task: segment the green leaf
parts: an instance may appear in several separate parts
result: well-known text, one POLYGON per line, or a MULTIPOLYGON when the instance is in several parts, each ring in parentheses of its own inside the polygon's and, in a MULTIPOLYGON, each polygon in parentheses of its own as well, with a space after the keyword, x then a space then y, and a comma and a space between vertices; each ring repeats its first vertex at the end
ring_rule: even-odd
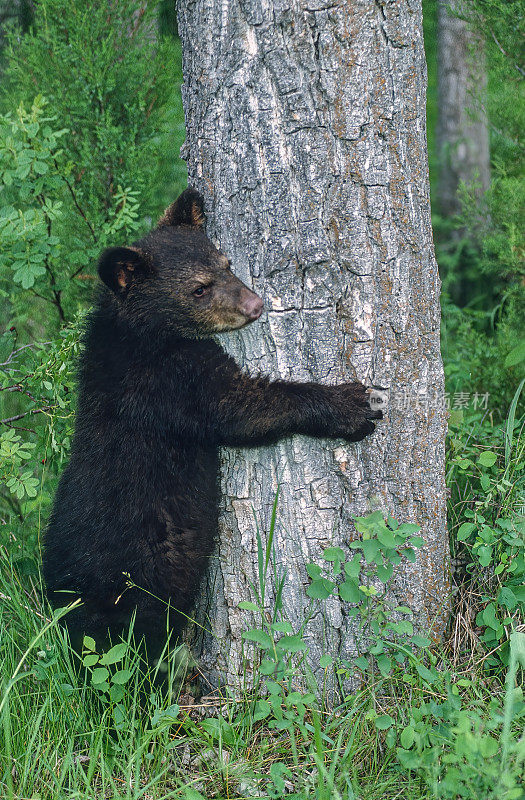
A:
POLYGON ((107 653, 103 654, 100 660, 101 665, 109 665, 117 663, 123 659, 128 649, 127 643, 121 643, 112 647, 107 653))
POLYGON ((278 632, 288 633, 292 633, 293 629, 291 624, 287 621, 274 622, 270 627, 273 631, 278 632))
POLYGON ((525 669, 525 633, 516 631, 511 634, 510 639, 510 647, 511 651, 515 656, 517 660, 521 665, 522 668, 525 669))
POLYGON ((427 637, 416 634, 411 638, 411 642, 414 646, 424 648, 431 646, 431 640, 427 637))
POLYGON ((458 541, 466 541, 469 537, 471 533, 475 530, 476 526, 474 523, 464 522, 460 527, 457 532, 456 537, 458 541))
POLYGON ((274 674, 276 667, 276 662, 268 659, 263 659, 260 665, 259 670, 260 674, 267 676, 274 674))
POLYGON ((491 451, 483 451, 480 455, 478 459, 478 464, 481 466, 490 467, 494 465, 497 459, 497 454, 491 451))
MULTIPOLYGON (((393 533, 386 528, 380 529, 378 531, 377 537, 379 541, 385 547, 389 549, 395 549, 398 545, 399 538, 396 542, 396 538, 393 533)), ((399 528, 397 532, 399 534, 399 528)))
POLYGON ((342 561, 345 559, 345 555, 342 549, 338 547, 331 547, 325 549, 322 556, 324 560, 332 562, 337 561, 342 561))
POLYGON ((289 718, 284 718, 277 720, 275 720, 269 723, 269 727, 282 731, 285 730, 291 730, 294 726, 294 720, 289 718))
POLYGON ((438 677, 436 673, 429 670, 428 668, 421 664, 416 664, 416 670, 420 676, 426 683, 431 684, 435 682, 438 677))
POLYGON ((271 695, 279 698, 279 704, 281 701, 282 687, 275 681, 269 680, 266 685, 269 693, 271 695))
POLYGON ((493 552, 492 546, 482 545, 477 548, 476 552, 479 562, 481 566, 486 567, 492 562, 493 552))
POLYGON ((386 584, 392 576, 393 572, 393 564, 387 564, 386 566, 380 565, 377 566, 377 576, 381 582, 386 584))
POLYGON ((116 672, 111 678, 111 682, 114 684, 123 685, 127 683, 132 676, 132 671, 125 669, 116 672))
POLYGON ((95 686, 99 684, 105 683, 109 675, 109 671, 104 667, 94 669, 91 678, 91 683, 95 686))
POLYGON ((480 752, 482 756, 486 759, 490 759, 495 756, 499 749, 499 744, 498 740, 492 737, 487 735, 488 736, 482 736, 479 743, 480 747, 480 752))
POLYGON ((271 712, 271 706, 265 699, 261 699, 256 702, 255 711, 253 715, 253 721, 258 721, 266 718, 271 712))
POLYGON ((117 684, 113 684, 110 688, 109 693, 110 698, 113 703, 119 703, 123 698, 125 694, 125 690, 123 686, 117 684))
POLYGON ((408 534, 407 535, 416 533, 421 530, 421 526, 414 523, 404 523, 399 526, 396 533, 408 534))
POLYGON ((262 647, 268 649, 273 649, 273 641, 269 634, 263 631, 259 630, 250 630, 242 634, 242 638, 243 638, 249 641, 252 641, 258 644, 262 647))
POLYGON ((415 729, 411 726, 407 726, 402 730, 400 737, 400 742, 403 748, 408 749, 412 746, 415 740, 415 729))
POLYGON ((85 656, 82 661, 83 665, 87 667, 91 667, 95 665, 99 660, 99 656, 93 653, 92 653, 85 656))
POLYGON ((307 649, 307 645, 298 635, 292 636, 284 635, 277 643, 277 647, 282 650, 286 652, 297 652, 302 651, 307 649))
POLYGON ((505 586, 500 590, 498 597, 498 604, 505 606, 508 610, 513 611, 518 604, 518 599, 515 595, 511 587, 505 586))
POLYGON ((353 603, 359 603, 363 598, 363 596, 359 589, 358 584, 356 580, 347 579, 343 583, 338 586, 339 596, 343 601, 353 603))
POLYGON ((360 574, 361 570, 361 557, 359 553, 356 553, 350 561, 345 562, 344 567, 344 571, 348 577, 353 578, 358 578, 360 574))
POLYGON ((380 552, 380 547, 378 541, 373 539, 369 539, 361 541, 361 548, 366 561, 369 564, 377 560, 380 552))
POLYGON ((31 288, 34 284, 37 277, 46 273, 46 268, 35 265, 31 266, 23 262, 15 262, 15 271, 12 279, 17 283, 20 283, 24 289, 31 288))
POLYGON ((496 612, 494 603, 489 603, 482 611, 477 614, 476 619, 476 623, 479 625, 484 625, 492 629, 492 630, 496 630, 500 627, 500 623, 496 616, 496 612))
POLYGON ((323 600, 329 597, 335 587, 335 584, 327 579, 323 578, 319 578, 312 581, 305 594, 314 599, 319 599, 323 600))
POLYGON ((415 751, 410 750, 406 750, 402 748, 397 748, 396 753, 399 761, 401 765, 407 769, 414 770, 421 766, 421 756, 415 751))
POLYGON ((390 627, 398 633, 398 634, 411 636, 413 633, 413 624, 408 620, 400 620, 390 624, 390 627))
POLYGON ((205 796, 193 788, 188 786, 184 788, 185 795, 184 800, 206 800, 205 796))
POLYGON ((392 669, 392 661, 388 656, 384 655, 379 655, 376 660, 378 667, 381 673, 386 678, 390 673, 392 669))
POLYGON ((332 657, 330 655, 326 654, 320 658, 320 664, 321 668, 325 669, 332 665, 333 661, 332 657))
POLYGON ((422 538, 424 537, 416 536, 411 536, 409 540, 409 544, 413 547, 417 548, 419 547, 423 547, 426 541, 422 538))
POLYGON ((514 366, 522 362, 525 358, 525 338, 519 344, 510 351, 505 360, 504 365, 506 368, 514 366))
POLYGON ((306 564, 307 575, 314 580, 320 577, 322 572, 322 568, 318 565, 313 563, 306 564))
POLYGON ((258 606, 254 603, 249 601, 241 601, 238 605, 239 608, 245 610, 249 610, 254 612, 258 612, 259 610, 258 606))
POLYGON ((490 489, 491 481, 489 475, 483 473, 480 477, 480 482, 484 491, 486 492, 490 489))
MULTIPOLYGON (((171 724, 177 720, 180 709, 179 705, 175 703, 164 709, 159 707, 152 716, 151 721, 152 726, 156 726, 160 723, 164 723, 171 724)), ((218 720, 210 720, 207 722, 212 722, 218 725, 218 720)), ((117 685, 111 688, 117 689, 122 688, 117 685)))
POLYGON ((96 648, 96 643, 94 639, 92 637, 88 636, 84 636, 83 641, 83 649, 85 650, 94 651, 96 648))
POLYGON ((375 511, 364 517, 354 517, 356 528, 360 533, 371 533, 375 529, 377 525, 384 525, 384 519, 382 513, 379 511, 375 511))
POLYGON ((375 726, 379 730, 386 730, 392 726, 395 722, 393 718, 389 715, 379 715, 374 721, 375 726))

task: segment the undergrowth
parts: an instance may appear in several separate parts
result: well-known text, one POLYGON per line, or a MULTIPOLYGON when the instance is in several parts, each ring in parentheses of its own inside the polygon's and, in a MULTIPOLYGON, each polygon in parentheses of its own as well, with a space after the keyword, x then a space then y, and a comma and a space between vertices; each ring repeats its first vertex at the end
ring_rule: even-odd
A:
POLYGON ((42 601, 40 583, 21 578, 5 546, 1 550, 0 658, 2 663, 0 785, 5 798, 163 798, 317 798, 478 798, 512 800, 523 797, 525 702, 516 678, 525 664, 525 634, 520 632, 517 615, 507 629, 504 670, 487 670, 486 660, 463 664, 445 647, 437 648, 413 629, 409 607, 398 608, 397 615, 386 614, 383 599, 396 566, 422 544, 415 526, 402 526, 375 513, 355 521, 363 536, 350 558, 337 548, 327 548, 321 556, 326 568, 310 564, 310 602, 321 603, 334 591, 361 620, 360 652, 350 661, 337 661, 327 654, 320 659, 327 686, 338 685, 337 699, 313 678, 306 661, 307 644, 285 619, 279 600, 270 619, 263 613, 264 578, 272 557, 273 520, 259 554, 261 579, 252 600, 241 604, 246 611, 245 647, 254 649, 258 668, 256 685, 228 689, 194 700, 180 671, 194 666, 180 646, 167 657, 170 678, 160 684, 156 672, 145 667, 131 635, 104 653, 98 652, 95 640, 85 636, 83 652, 74 657, 60 622, 67 609, 51 614, 42 601))

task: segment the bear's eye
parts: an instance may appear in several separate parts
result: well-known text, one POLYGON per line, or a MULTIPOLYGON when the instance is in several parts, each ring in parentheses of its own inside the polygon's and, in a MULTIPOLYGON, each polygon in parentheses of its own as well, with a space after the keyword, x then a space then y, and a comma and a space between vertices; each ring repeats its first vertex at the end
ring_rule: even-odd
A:
POLYGON ((201 286, 200 285, 193 293, 193 295, 197 297, 201 297, 205 292, 207 287, 201 286))

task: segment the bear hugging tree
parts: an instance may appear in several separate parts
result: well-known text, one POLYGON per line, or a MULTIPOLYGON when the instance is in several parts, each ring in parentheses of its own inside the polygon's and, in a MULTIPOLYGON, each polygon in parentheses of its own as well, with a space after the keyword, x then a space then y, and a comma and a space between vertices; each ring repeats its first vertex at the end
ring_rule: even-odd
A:
POLYGON ((61 478, 45 538, 44 575, 51 605, 61 607, 79 597, 83 602, 65 617, 74 647, 80 648, 84 633, 93 636, 99 645, 121 636, 136 610, 134 637, 144 638, 150 658, 156 658, 165 644, 168 627, 174 638, 181 632, 195 600, 216 538, 218 514, 218 449, 220 445, 251 446, 266 444, 296 433, 319 437, 341 437, 353 443, 372 433, 382 411, 371 409, 368 390, 359 382, 331 386, 246 377, 212 337, 219 332, 238 329, 261 317, 263 301, 232 274, 228 258, 217 250, 204 233, 203 198, 190 187, 167 210, 153 231, 130 247, 114 247, 102 253, 98 272, 104 284, 87 324, 79 376, 79 400, 71 459, 61 478))

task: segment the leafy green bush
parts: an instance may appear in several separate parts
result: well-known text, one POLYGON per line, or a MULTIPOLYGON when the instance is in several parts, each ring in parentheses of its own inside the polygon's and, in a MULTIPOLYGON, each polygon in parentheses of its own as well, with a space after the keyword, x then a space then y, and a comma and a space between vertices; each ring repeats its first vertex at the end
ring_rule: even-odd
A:
MULTIPOLYGON (((476 186, 464 186, 460 189, 463 211, 459 219, 446 219, 434 212, 432 219, 437 258, 443 283, 442 309, 443 313, 442 346, 449 392, 490 394, 491 411, 498 421, 504 419, 517 385, 524 375, 525 275, 523 241, 525 197, 525 184, 522 179, 524 115, 523 49, 522 32, 523 9, 520 0, 470 0, 453 4, 454 9, 485 41, 488 87, 482 96, 471 96, 473 111, 483 106, 488 116, 491 160, 491 187, 481 202, 476 186)), ((441 67, 437 61, 437 0, 423 0, 426 50, 429 80, 427 115, 432 199, 435 195, 439 164, 434 142, 434 131, 439 114, 437 91, 438 72, 441 67)))
POLYGON ((493 696, 488 703, 471 697, 463 698, 460 693, 472 684, 469 680, 461 679, 456 683, 452 683, 450 675, 445 675, 446 697, 427 700, 411 707, 409 722, 400 733, 397 757, 404 767, 420 775, 437 800, 477 800, 482 797, 486 800, 520 800, 523 796, 522 768, 525 758, 525 740, 518 737, 525 723, 525 705, 521 688, 515 686, 518 664, 525 667, 525 634, 513 634, 510 663, 505 694, 493 696))
POLYGON ((487 653, 483 660, 486 667, 495 668, 508 663, 510 633, 521 628, 525 617, 525 510, 523 499, 525 487, 525 439, 523 435, 525 419, 516 417, 516 409, 523 386, 523 381, 516 392, 505 424, 493 426, 479 412, 474 414, 457 410, 451 415, 450 426, 448 468, 448 481, 451 491, 449 510, 452 556, 463 564, 454 576, 461 598, 468 596, 475 604, 469 609, 487 653))
MULTIPOLYGON (((495 680, 491 699, 479 694, 473 677, 458 677, 448 665, 446 655, 433 648, 429 639, 414 632, 413 624, 407 619, 394 619, 385 602, 388 585, 402 557, 416 558, 413 548, 423 544, 414 525, 400 525, 377 512, 355 520, 362 537, 350 543, 358 552, 349 560, 341 548, 326 548, 323 553, 326 568, 314 563, 307 568, 311 579, 307 592, 315 604, 324 602, 335 592, 348 607, 346 613, 361 618, 361 654, 349 662, 335 662, 329 654, 321 657, 321 666, 349 676, 360 672, 366 679, 361 688, 345 695, 335 714, 343 731, 348 720, 359 717, 362 725, 369 722, 388 753, 394 753, 401 768, 418 776, 428 791, 425 797, 441 800, 500 800, 517 800, 522 797, 522 767, 525 757, 525 740, 519 738, 525 719, 523 691, 515 685, 520 666, 525 667, 525 634, 517 632, 511 633, 505 689, 495 680)), ((323 728, 323 698, 320 687, 310 680, 302 655, 307 649, 307 641, 283 619, 279 591, 274 611, 268 615, 261 603, 261 591, 271 555, 275 513, 275 505, 266 548, 259 544, 260 585, 254 602, 242 602, 240 606, 260 618, 260 626, 244 632, 243 639, 254 644, 261 657, 257 697, 250 715, 251 722, 273 731, 286 731, 292 743, 293 760, 297 766, 301 752, 310 752, 314 767, 311 785, 315 792, 311 796, 306 788, 292 796, 299 798, 341 796, 345 764, 341 738, 336 737, 330 720, 323 728), (310 682, 310 691, 298 688, 310 682), (336 752, 333 760, 326 754, 336 752)), ((298 787, 302 782, 290 763, 282 761, 273 764, 266 787, 270 797, 281 797, 285 787, 298 787)), ((492 467, 496 461, 485 450, 477 457, 481 467, 492 467)), ((412 614, 408 607, 395 609, 406 617, 412 614)), ((356 784, 350 780, 352 793, 356 784)))
POLYGON ((0 474, 3 479, 0 495, 0 508, 26 560, 26 549, 38 533, 42 513, 46 514, 59 466, 69 446, 72 424, 75 362, 78 355, 83 313, 91 302, 96 282, 96 260, 103 247, 135 239, 185 185, 185 168, 177 153, 185 133, 179 88, 181 78, 180 45, 173 37, 156 34, 156 6, 131 0, 108 5, 77 0, 37 0, 29 32, 11 32, 3 77, 0 122, 0 240, 0 307, 7 324, 0 337, 0 474))
MULTIPOLYGON (((34 21, 29 33, 21 37, 11 37, 6 72, 6 97, 10 108, 22 100, 28 108, 37 92, 47 98, 50 114, 56 118, 58 127, 68 129, 66 159, 75 196, 96 235, 115 207, 114 197, 119 187, 131 186, 140 198, 142 215, 160 213, 166 187, 174 194, 184 181, 184 171, 179 157, 180 133, 167 128, 174 110, 182 117, 178 89, 181 80, 180 49, 172 36, 160 36, 157 32, 157 3, 144 3, 139 0, 124 0, 108 5, 92 0, 37 0, 34 5, 34 21)), ((77 227, 82 241, 90 241, 92 235, 85 220, 79 218, 77 227)))

